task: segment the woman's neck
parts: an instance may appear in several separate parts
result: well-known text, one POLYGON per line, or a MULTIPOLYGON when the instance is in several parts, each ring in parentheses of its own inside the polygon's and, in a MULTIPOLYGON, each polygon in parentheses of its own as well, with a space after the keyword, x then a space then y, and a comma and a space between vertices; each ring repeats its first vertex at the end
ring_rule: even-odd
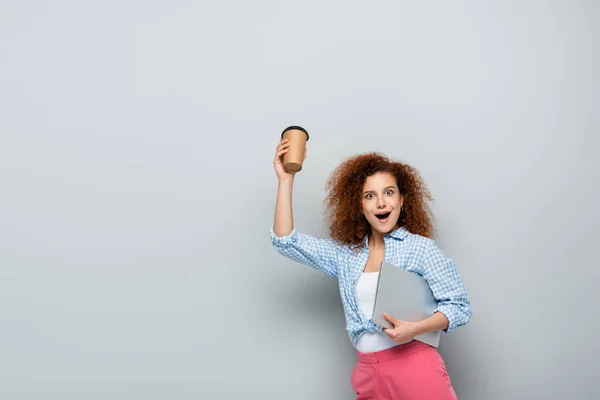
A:
POLYGON ((377 231, 373 230, 370 234, 369 236, 368 243, 370 249, 375 249, 380 248, 384 246, 384 235, 381 233, 377 231))
MULTIPOLYGON (((384 234, 376 230, 372 229, 371 230, 371 231, 368 238, 368 244, 369 248, 374 249, 383 247, 385 242, 384 241, 384 234)), ((397 225, 389 232, 392 232, 400 227, 397 225)))

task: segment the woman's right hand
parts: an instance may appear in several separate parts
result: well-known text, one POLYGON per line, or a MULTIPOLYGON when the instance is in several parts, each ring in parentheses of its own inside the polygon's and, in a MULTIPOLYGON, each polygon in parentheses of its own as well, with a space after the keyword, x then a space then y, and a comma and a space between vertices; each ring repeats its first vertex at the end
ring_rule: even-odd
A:
MULTIPOLYGON (((280 181, 288 179, 292 179, 296 173, 290 173, 285 170, 283 166, 283 155, 288 152, 289 147, 289 143, 288 139, 282 139, 276 148, 276 154, 273 162, 274 166, 277 176, 280 181)), ((306 159, 307 150, 305 147, 305 153, 304 158, 306 159)))

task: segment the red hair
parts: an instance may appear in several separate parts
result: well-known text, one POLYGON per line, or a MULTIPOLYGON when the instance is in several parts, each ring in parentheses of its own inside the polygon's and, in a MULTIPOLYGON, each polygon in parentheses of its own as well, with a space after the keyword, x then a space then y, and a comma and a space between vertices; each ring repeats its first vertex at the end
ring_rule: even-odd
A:
POLYGON ((399 191, 404 199, 402 211, 397 224, 402 226, 412 233, 431 238, 433 234, 433 216, 427 202, 434 200, 417 170, 409 165, 391 161, 380 153, 371 152, 348 158, 333 171, 327 182, 326 215, 330 230, 330 234, 333 239, 346 243, 352 246, 364 247, 364 239, 371 231, 370 223, 362 216, 362 209, 361 194, 367 177, 379 172, 387 172, 392 174, 396 179, 399 191))

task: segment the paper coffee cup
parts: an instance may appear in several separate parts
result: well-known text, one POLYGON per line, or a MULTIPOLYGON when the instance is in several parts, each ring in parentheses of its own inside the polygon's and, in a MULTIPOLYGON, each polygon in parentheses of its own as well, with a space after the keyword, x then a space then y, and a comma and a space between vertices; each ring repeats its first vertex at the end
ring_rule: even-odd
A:
POLYGON ((309 134, 304 128, 297 126, 290 126, 283 131, 281 137, 289 140, 289 145, 287 153, 284 154, 283 159, 283 163, 284 169, 289 173, 301 171, 305 155, 306 143, 309 138, 309 134))

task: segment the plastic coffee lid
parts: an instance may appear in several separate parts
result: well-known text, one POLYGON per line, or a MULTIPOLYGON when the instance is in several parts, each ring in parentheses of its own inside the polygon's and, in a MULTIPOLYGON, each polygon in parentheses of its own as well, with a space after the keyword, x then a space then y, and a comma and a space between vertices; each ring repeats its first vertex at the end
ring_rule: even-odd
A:
POLYGON ((305 133, 307 137, 307 142, 309 139, 309 135, 307 131, 303 128, 299 126, 290 126, 285 129, 284 130, 281 135, 281 138, 283 138, 283 135, 286 131, 291 130, 299 130, 305 133))

